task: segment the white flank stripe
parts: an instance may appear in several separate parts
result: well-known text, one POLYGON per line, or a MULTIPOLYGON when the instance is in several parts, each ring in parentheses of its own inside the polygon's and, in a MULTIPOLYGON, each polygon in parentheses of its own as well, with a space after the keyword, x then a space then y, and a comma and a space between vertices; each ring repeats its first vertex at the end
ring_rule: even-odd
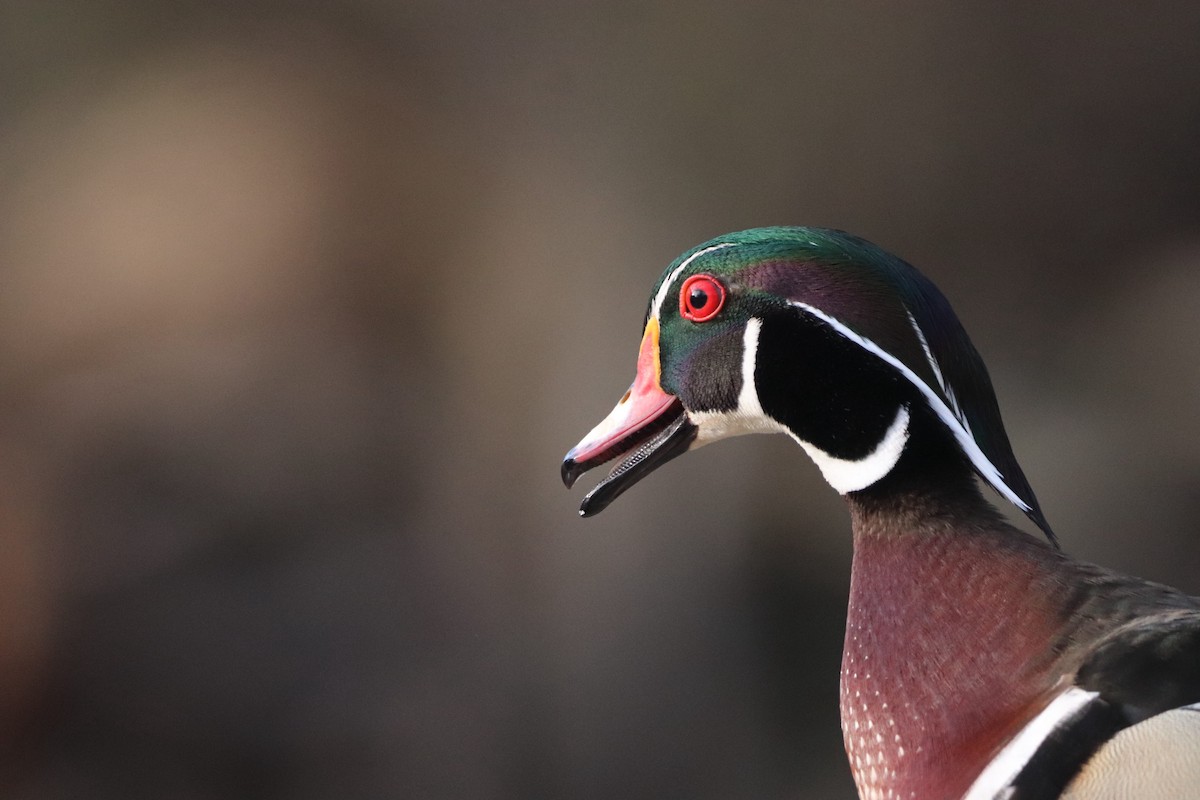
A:
POLYGON ((876 355, 895 368, 919 390, 930 406, 952 432, 965 453, 984 479, 1002 495, 1023 511, 1030 511, 1032 507, 1022 499, 1005 483, 1001 474, 982 451, 965 425, 937 394, 905 364, 870 340, 862 336, 819 309, 808 304, 797 301, 789 301, 792 305, 827 323, 843 336, 876 355))
POLYGON ((894 420, 873 452, 858 460, 848 460, 835 457, 807 442, 792 435, 816 464, 829 484, 842 495, 867 488, 888 474, 898 462, 909 435, 908 424, 910 417, 907 406, 900 406, 894 420))
POLYGON ((1072 687, 1057 696, 1005 746, 989 763, 977 778, 962 800, 994 800, 1005 795, 1000 793, 1007 788, 1029 761, 1049 735, 1062 723, 1090 702, 1099 693, 1072 687))
POLYGON ((655 297, 651 312, 651 316, 661 321, 660 312, 662 305, 671 286, 680 273, 693 261, 703 255, 716 250, 737 245, 733 242, 725 242, 708 247, 694 253, 682 262, 664 281, 655 297))

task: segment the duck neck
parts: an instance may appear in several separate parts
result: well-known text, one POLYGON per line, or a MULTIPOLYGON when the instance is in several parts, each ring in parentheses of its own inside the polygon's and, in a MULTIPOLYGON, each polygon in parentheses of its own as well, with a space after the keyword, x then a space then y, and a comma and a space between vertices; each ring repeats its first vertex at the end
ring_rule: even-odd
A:
POLYGON ((1061 556, 1047 545, 1005 524, 979 493, 967 463, 954 451, 936 453, 936 446, 906 452, 894 472, 871 488, 847 496, 853 523, 854 555, 841 683, 841 710, 844 740, 862 797, 956 798, 961 796, 993 754, 1037 711, 1054 688, 1053 643, 1062 618, 1061 556))

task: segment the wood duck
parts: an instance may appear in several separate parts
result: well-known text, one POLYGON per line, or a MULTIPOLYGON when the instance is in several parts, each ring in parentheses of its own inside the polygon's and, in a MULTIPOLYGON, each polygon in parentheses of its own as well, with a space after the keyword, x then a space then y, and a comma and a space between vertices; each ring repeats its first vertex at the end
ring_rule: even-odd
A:
POLYGON ((582 501, 580 515, 593 516, 654 469, 688 450, 741 433, 781 432, 796 440, 848 504, 854 548, 841 683, 841 718, 845 749, 862 799, 1200 798, 1200 601, 1173 589, 1074 560, 1063 553, 1012 451, 985 366, 941 292, 913 266, 858 237, 828 229, 777 227, 731 233, 690 249, 669 266, 653 290, 642 334, 635 380, 613 411, 567 454, 561 469, 568 488, 586 471, 616 458, 617 465, 582 501), (1043 536, 1035 537, 1007 523, 981 493, 977 478, 1027 515, 1043 536))

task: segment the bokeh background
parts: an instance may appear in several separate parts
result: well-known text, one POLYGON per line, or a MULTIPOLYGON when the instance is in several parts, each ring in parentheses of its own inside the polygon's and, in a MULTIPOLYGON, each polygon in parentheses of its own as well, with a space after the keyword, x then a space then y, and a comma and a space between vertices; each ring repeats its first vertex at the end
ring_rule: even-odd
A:
POLYGON ((597 518, 581 522, 558 477, 560 457, 611 407, 631 379, 646 297, 661 269, 681 250, 725 231, 767 224, 820 224, 853 230, 918 263, 952 299, 990 365, 1017 452, 1064 544, 1077 555, 1200 591, 1200 4, 1110 3, 486 2, 475 0, 212 1, 53 0, 0 4, 0 793, 9 798, 852 798, 837 721, 836 685, 850 553, 845 509, 798 449, 779 436, 726 442, 670 464, 597 518))

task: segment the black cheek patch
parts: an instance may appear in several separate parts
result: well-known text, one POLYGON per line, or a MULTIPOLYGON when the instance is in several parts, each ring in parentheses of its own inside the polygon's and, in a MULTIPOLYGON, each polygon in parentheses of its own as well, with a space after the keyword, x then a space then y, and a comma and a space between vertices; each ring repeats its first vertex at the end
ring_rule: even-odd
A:
POLYGON ((742 382, 741 369, 743 346, 743 327, 739 326, 713 335, 699 344, 687 356, 677 370, 673 383, 679 387, 678 393, 686 409, 693 411, 709 411, 726 412, 736 410, 742 382))
POLYGON ((760 336, 756 362, 756 384, 763 411, 786 426, 800 438, 838 458, 857 460, 872 452, 894 420, 898 407, 908 399, 901 375, 875 355, 864 350, 822 322, 797 312, 766 319, 760 336))

